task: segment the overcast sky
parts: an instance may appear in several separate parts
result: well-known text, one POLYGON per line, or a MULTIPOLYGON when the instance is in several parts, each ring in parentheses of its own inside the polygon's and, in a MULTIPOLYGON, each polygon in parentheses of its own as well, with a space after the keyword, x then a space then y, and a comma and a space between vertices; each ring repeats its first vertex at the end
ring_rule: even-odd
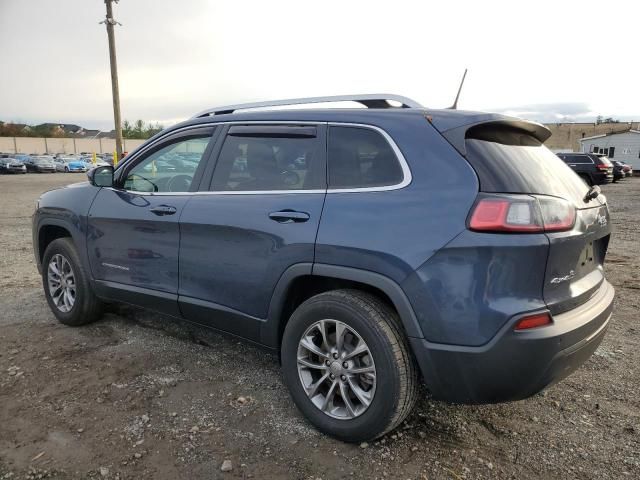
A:
MULTIPOLYGON (((124 25, 116 30, 123 118, 172 124, 207 107, 249 101, 336 94, 389 92, 406 95, 429 107, 440 108, 451 105, 464 67, 470 68, 459 105, 463 109, 499 111, 541 121, 590 121, 597 115, 640 120, 640 1, 454 1, 378 1, 324 0, 320 2, 272 0, 121 0, 115 7, 115 18, 124 25)), ((113 129, 106 27, 97 23, 105 17, 104 0, 0 0, 0 120, 33 123, 45 121, 77 123, 89 128, 113 129)))

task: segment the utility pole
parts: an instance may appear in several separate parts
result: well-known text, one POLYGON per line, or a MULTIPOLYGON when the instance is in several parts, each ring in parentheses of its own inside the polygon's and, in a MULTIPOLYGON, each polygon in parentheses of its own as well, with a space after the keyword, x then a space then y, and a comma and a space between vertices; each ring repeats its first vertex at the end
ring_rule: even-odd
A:
POLYGON ((116 0, 104 0, 106 5, 106 17, 103 22, 106 26, 108 38, 110 61, 113 105, 116 137, 116 151, 118 162, 122 159, 123 146, 122 135, 122 126, 120 108, 119 89, 116 56, 114 29, 115 24, 122 25, 113 18, 112 2, 119 2, 116 0))

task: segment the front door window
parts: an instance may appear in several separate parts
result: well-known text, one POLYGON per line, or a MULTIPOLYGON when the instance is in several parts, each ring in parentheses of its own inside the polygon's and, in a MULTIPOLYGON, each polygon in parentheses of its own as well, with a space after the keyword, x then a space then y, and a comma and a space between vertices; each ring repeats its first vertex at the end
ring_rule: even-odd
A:
POLYGON ((189 192, 193 178, 211 138, 211 134, 196 137, 184 138, 171 143, 152 153, 134 166, 126 175, 124 185, 125 190, 140 192, 189 192))

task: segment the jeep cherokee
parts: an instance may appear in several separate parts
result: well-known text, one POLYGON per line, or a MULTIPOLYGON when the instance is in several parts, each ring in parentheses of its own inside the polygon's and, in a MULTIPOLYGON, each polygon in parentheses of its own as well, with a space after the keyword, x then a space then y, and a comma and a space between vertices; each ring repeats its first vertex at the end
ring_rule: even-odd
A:
POLYGON ((64 324, 78 326, 99 319, 103 302, 126 302, 243 337, 279 353, 284 380, 296 405, 318 429, 345 441, 373 440, 398 426, 412 409, 420 379, 435 398, 465 404, 523 399, 564 378, 589 358, 602 340, 611 315, 614 290, 604 277, 603 266, 611 229, 606 199, 597 187, 589 187, 543 144, 551 133, 542 125, 496 114, 426 109, 409 99, 392 95, 360 95, 271 102, 210 109, 151 138, 116 167, 102 166, 89 171, 89 182, 49 191, 40 197, 33 219, 33 243, 47 301, 55 316, 64 324), (254 108, 333 101, 355 101, 368 108, 259 110, 254 108))

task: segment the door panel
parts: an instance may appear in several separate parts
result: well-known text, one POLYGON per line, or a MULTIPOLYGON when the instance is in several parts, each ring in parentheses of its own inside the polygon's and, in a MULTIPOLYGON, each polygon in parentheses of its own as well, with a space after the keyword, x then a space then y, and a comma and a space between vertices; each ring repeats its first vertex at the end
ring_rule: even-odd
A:
POLYGON ((180 315, 177 303, 180 234, 179 219, 185 205, 191 197, 194 186, 199 182, 211 149, 213 129, 200 127, 180 132, 151 144, 147 150, 129 161, 118 171, 115 187, 101 189, 94 201, 89 212, 87 245, 92 273, 100 293, 110 298, 149 307, 175 315, 180 315))
POLYGON ((238 129, 226 136, 211 182, 215 191, 194 195, 185 208, 180 220, 181 238, 179 265, 180 274, 179 297, 180 308, 186 318, 259 341, 260 330, 266 318, 274 288, 285 269, 297 263, 313 263, 315 241, 326 192, 325 129, 322 124, 310 130, 293 129, 293 133, 279 127, 275 134, 273 126, 261 136, 254 125, 249 129, 238 129))
POLYGON ((178 259, 179 229, 178 220, 188 196, 173 195, 169 196, 155 195, 144 195, 122 190, 103 188, 95 198, 89 214, 89 229, 87 242, 92 273, 95 279, 177 294, 178 284, 178 259))
POLYGON ((293 264, 313 261, 315 239, 323 202, 324 194, 275 195, 203 195, 192 198, 181 219, 180 283, 179 294, 213 302, 261 319, 265 319, 273 289, 281 274, 293 264), (304 222, 281 222, 270 218, 270 213, 293 209, 308 214, 309 219, 304 222))

